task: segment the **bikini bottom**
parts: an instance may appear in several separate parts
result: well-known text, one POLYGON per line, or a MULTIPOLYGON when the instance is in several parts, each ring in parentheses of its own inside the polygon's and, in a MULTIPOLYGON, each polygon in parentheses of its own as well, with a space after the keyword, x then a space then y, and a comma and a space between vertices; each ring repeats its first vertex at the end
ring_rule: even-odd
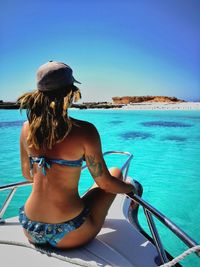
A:
POLYGON ((53 224, 51 223, 46 223, 35 221, 30 220, 26 215, 24 210, 24 206, 22 206, 19 210, 19 221, 24 229, 28 232, 32 239, 33 243, 40 244, 49 244, 53 246, 54 247, 56 247, 57 243, 67 234, 72 231, 75 230, 81 226, 85 221, 90 212, 89 208, 85 207, 81 213, 79 215, 72 219, 62 223, 53 224))

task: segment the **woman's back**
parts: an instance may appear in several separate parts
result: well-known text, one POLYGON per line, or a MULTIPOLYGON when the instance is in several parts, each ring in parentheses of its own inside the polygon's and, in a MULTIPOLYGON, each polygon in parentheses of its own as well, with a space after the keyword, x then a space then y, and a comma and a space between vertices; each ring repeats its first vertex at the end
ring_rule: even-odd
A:
MULTIPOLYGON (((33 163, 33 178, 34 176, 33 190, 26 204, 25 211, 30 219, 52 223, 60 221, 60 222, 65 221, 77 215, 83 208, 83 204, 78 192, 78 184, 81 170, 81 166, 69 166, 53 163, 50 168, 45 167, 46 176, 42 173, 42 168, 38 168, 38 163, 33 163)), ((65 160, 71 162, 84 159, 84 148, 89 140, 88 136, 91 134, 90 129, 90 123, 72 119, 72 128, 68 136, 61 142, 57 144, 50 150, 43 151, 32 148, 24 147, 29 155, 33 157, 38 157, 42 156, 48 160, 54 159, 59 160, 65 160)), ((29 128, 29 124, 25 122, 22 133, 22 140, 26 140, 28 135, 29 128)))

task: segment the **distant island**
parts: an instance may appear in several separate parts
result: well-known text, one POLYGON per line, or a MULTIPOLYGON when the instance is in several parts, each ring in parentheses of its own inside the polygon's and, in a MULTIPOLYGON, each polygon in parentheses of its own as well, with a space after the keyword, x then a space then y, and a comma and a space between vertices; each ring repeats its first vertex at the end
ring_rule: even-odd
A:
MULTIPOLYGON (((115 104, 107 102, 84 102, 80 104, 72 104, 71 108, 86 109, 92 109, 96 108, 101 109, 120 108, 124 105, 120 104, 115 104)), ((0 109, 19 109, 19 104, 18 104, 15 102, 5 102, 2 100, 0 100, 0 109)))
POLYGON ((2 100, 0 100, 0 109, 18 109, 19 107, 20 106, 15 103, 17 102, 5 102, 2 100))
POLYGON ((114 104, 129 104, 134 103, 151 102, 166 102, 170 103, 175 102, 177 103, 184 102, 186 101, 179 99, 175 97, 161 96, 124 96, 120 97, 113 97, 112 99, 114 104))
MULTIPOLYGON (((175 97, 161 96, 120 96, 122 97, 116 96, 118 97, 112 97, 112 102, 85 102, 78 104, 72 104, 71 108, 80 109, 118 109, 139 110, 137 109, 144 110, 155 110, 153 109, 165 110, 169 109, 170 110, 192 110, 190 109, 196 110, 200 110, 200 102, 189 102, 179 99, 175 97)), ((19 104, 18 104, 14 102, 5 102, 2 100, 0 100, 0 109, 19 109, 19 104)))

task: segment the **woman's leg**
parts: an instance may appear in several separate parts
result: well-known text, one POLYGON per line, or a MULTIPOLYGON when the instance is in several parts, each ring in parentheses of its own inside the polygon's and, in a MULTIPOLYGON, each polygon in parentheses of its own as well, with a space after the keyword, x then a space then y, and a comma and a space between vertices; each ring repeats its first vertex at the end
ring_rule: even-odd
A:
MULTIPOLYGON (((90 211, 90 215, 83 225, 79 228, 69 233, 58 243, 57 247, 62 248, 67 248, 76 247, 84 244, 88 242, 94 238, 98 233, 101 229, 104 222, 105 218, 112 203, 116 196, 117 195, 105 191, 100 188, 95 184, 82 198, 85 204, 85 206, 89 207, 90 211)), ((118 179, 122 180, 123 178, 120 168, 111 168, 109 170, 112 176, 116 177, 118 179)))
MULTIPOLYGON (((91 216, 95 224, 99 226, 100 230, 104 222, 106 216, 110 207, 116 196, 116 194, 111 193, 107 192, 100 188, 99 188, 97 184, 95 183, 89 191, 82 198, 86 206, 90 208, 91 214, 91 216)), ((116 178, 122 180, 123 178, 120 168, 114 167, 109 169, 110 174, 116 178)))

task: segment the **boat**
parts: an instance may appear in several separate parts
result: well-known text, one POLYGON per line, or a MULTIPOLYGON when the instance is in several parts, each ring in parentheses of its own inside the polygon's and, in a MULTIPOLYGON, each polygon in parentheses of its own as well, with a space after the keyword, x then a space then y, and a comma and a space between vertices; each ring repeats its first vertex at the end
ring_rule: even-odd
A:
MULTIPOLYGON (((57 267, 88 266, 94 267, 95 266, 108 267, 112 266, 127 267, 149 267, 162 266, 166 267, 175 266, 182 266, 177 261, 191 253, 195 253, 200 258, 200 245, 196 242, 168 218, 147 202, 142 197, 143 189, 141 184, 137 181, 133 180, 137 192, 134 194, 118 194, 111 207, 101 230, 94 240, 87 244, 79 248, 67 250, 62 250, 50 247, 38 246, 29 243, 23 232, 21 225, 19 224, 18 217, 13 217, 5 219, 3 217, 17 189, 26 186, 31 186, 32 183, 26 181, 10 184, 0 186, 0 192, 5 191, 9 192, 0 210, 0 261, 3 267, 18 266, 22 267, 33 266, 57 267), (179 239, 187 245, 189 249, 182 255, 174 259, 163 246, 160 236, 155 223, 154 217, 156 217, 161 223, 175 234, 179 239), (147 233, 140 224, 138 218, 138 211, 139 207, 143 210, 149 226, 152 237, 147 233)), ((122 167, 124 180, 130 179, 129 172, 129 167, 133 156, 130 152, 112 151, 104 152, 104 156, 115 154, 125 156, 125 160, 122 167)), ((87 167, 86 165, 81 168, 83 172, 87 167)))

